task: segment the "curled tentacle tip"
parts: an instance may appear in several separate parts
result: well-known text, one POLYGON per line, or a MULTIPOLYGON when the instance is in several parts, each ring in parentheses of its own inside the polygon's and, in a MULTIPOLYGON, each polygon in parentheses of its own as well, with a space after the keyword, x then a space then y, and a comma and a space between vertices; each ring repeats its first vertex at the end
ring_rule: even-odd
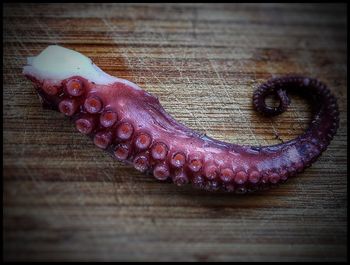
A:
POLYGON ((285 79, 275 78, 262 85, 254 92, 253 97, 253 105, 256 110, 260 113, 265 116, 275 116, 280 114, 286 111, 291 101, 287 94, 285 87, 285 83, 281 81, 285 79), (275 95, 279 101, 278 107, 270 107, 266 105, 266 98, 271 95, 275 95))

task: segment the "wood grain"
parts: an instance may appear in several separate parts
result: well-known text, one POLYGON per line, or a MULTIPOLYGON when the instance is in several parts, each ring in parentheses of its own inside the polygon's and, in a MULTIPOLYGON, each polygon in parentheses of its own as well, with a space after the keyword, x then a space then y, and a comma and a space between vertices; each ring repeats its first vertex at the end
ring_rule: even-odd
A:
POLYGON ((324 261, 345 261, 347 242, 347 89, 346 5, 341 4, 110 4, 4 4, 4 68, 3 105, 4 160, 3 197, 4 201, 3 222, 4 259, 8 261, 94 261, 324 261), (59 44, 86 54, 99 66, 110 74, 131 80, 158 97, 167 111, 188 126, 218 139, 245 144, 274 144, 291 139, 302 133, 311 118, 308 105, 303 99, 294 98, 289 111, 274 119, 263 119, 252 110, 251 97, 255 88, 269 77, 291 73, 297 73, 316 77, 327 83, 340 102, 340 129, 328 149, 313 166, 304 173, 275 189, 246 196, 210 194, 159 182, 111 159, 75 130, 73 125, 59 113, 42 109, 32 86, 20 73, 26 57, 37 54, 49 44, 59 44))

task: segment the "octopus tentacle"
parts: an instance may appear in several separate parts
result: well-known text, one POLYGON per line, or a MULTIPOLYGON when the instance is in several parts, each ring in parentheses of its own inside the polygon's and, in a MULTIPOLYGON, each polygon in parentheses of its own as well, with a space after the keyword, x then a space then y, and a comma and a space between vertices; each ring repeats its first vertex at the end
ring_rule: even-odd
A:
POLYGON ((281 144, 269 146, 243 146, 216 140, 193 130, 178 122, 164 110, 157 98, 148 93, 129 81, 108 75, 92 63, 90 59, 79 53, 57 46, 50 46, 37 56, 28 59, 28 65, 24 67, 23 73, 36 85, 38 94, 44 107, 59 111, 71 119, 79 132, 90 137, 95 145, 109 153, 114 159, 131 164, 139 171, 151 174, 157 181, 170 181, 179 186, 190 183, 196 188, 211 191, 221 190, 242 194, 276 185, 299 173, 312 164, 327 147, 335 134, 339 124, 339 112, 335 98, 324 84, 315 79, 299 76, 290 76, 272 79, 258 88, 253 95, 253 105, 258 112, 266 116, 275 116, 287 110, 290 100, 287 93, 302 93, 313 102, 315 114, 307 131, 295 139, 281 144), (276 95, 280 103, 278 107, 270 107, 266 105, 265 98, 272 94, 276 95))

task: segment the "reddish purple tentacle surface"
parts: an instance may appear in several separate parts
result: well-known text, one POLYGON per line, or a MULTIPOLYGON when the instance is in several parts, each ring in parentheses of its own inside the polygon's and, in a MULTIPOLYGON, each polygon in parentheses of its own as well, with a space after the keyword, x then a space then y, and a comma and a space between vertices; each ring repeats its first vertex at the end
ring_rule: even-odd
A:
POLYGON ((78 131, 90 137, 96 146, 108 152, 113 158, 133 165, 137 170, 152 174, 158 181, 171 181, 179 186, 190 183, 197 188, 211 191, 222 190, 230 192, 244 193, 274 186, 296 175, 312 164, 328 146, 337 130, 339 122, 339 113, 336 100, 327 87, 316 79, 299 76, 290 76, 272 79, 258 88, 253 95, 253 105, 258 112, 267 116, 278 115, 286 110, 290 102, 287 93, 300 93, 308 98, 314 108, 314 115, 307 131, 295 139, 274 146, 243 146, 216 140, 201 134, 179 123, 164 110, 157 98, 143 90, 138 90, 124 82, 117 82, 107 85, 96 84, 80 76, 73 76, 51 85, 49 81, 41 81, 34 76, 25 74, 35 85, 44 107, 62 112, 72 120, 78 131), (266 106, 265 99, 272 94, 276 95, 281 104, 275 108, 266 106))

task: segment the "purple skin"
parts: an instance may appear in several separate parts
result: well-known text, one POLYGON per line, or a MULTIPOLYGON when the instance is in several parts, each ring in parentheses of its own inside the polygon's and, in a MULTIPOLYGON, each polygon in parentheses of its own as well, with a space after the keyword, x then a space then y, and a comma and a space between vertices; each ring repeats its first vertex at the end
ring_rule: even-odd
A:
POLYGON ((106 151, 115 159, 131 164, 139 171, 152 174, 158 181, 170 181, 179 186, 190 183, 196 188, 212 191, 221 190, 240 194, 275 186, 309 167, 326 149, 336 132, 339 124, 339 113, 336 99, 324 84, 315 79, 299 76, 289 76, 272 79, 258 88, 253 94, 253 105, 258 112, 266 116, 273 116, 285 112, 290 102, 286 92, 299 93, 310 99, 315 112, 309 127, 305 133, 294 139, 284 143, 270 146, 242 146, 216 140, 196 132, 177 121, 165 112, 157 98, 143 90, 137 90, 127 84, 116 82, 110 85, 98 85, 76 75, 61 81, 60 85, 50 86, 49 82, 43 83, 33 76, 26 75, 35 85, 44 107, 59 111, 70 117, 79 131, 91 137, 96 146, 106 151), (275 108, 266 106, 265 100, 268 95, 276 95, 281 104, 275 108))

